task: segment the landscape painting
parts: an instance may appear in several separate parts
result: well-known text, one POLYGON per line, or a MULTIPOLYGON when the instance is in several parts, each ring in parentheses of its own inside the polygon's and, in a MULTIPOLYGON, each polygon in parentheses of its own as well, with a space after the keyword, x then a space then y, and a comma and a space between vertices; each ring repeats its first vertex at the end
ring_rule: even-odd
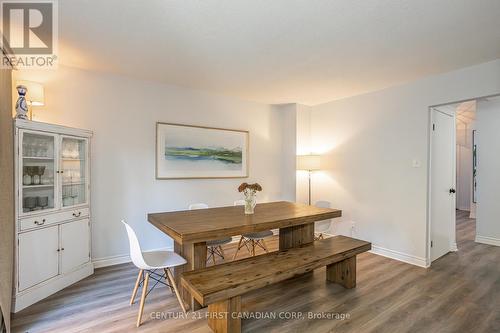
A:
POLYGON ((156 179, 208 178, 242 178, 248 176, 248 131, 214 128, 190 125, 163 123, 157 123, 156 132, 156 179))

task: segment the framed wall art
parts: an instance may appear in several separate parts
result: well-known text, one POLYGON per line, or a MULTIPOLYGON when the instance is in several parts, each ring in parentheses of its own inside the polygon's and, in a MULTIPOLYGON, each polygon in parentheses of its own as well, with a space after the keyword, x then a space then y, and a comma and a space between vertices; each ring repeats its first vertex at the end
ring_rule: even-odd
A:
POLYGON ((217 178, 243 178, 248 177, 248 163, 249 135, 248 131, 168 123, 157 122, 156 127, 156 179, 217 178))

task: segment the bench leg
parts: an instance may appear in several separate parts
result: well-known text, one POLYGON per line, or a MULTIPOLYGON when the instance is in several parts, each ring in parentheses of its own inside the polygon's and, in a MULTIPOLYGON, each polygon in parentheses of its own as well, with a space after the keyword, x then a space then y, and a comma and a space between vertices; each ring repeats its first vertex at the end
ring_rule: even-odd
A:
POLYGON ((328 281, 332 282, 337 283, 348 289, 354 288, 356 285, 356 255, 340 262, 328 265, 326 269, 326 277, 328 281))
POLYGON ((232 298, 211 304, 208 305, 208 324, 211 329, 216 333, 241 333, 241 296, 237 296, 232 298))

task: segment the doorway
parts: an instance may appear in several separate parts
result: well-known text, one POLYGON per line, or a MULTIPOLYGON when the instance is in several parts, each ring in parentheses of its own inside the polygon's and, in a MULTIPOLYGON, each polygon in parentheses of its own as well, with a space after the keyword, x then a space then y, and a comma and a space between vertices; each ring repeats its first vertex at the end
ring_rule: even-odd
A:
POLYGON ((500 122, 500 114, 495 112, 500 108, 498 95, 432 107, 430 111, 429 187, 428 220, 428 239, 427 256, 428 264, 450 252, 460 250, 460 247, 469 242, 477 242, 496 245, 500 242, 491 242, 489 234, 495 233, 486 228, 500 215, 500 207, 492 214, 487 215, 490 207, 498 207, 496 196, 496 184, 500 178, 496 177, 498 168, 496 147, 500 134, 498 130, 500 122), (481 210, 476 204, 481 200, 481 210), (481 132, 485 135, 480 141, 481 132), (489 205, 485 205, 489 201, 493 202, 489 205), (494 187, 492 192, 487 190, 494 187), (476 216, 481 219, 476 221, 476 216), (486 237, 480 236, 486 233, 486 237), (489 175, 488 171, 495 176, 489 175))

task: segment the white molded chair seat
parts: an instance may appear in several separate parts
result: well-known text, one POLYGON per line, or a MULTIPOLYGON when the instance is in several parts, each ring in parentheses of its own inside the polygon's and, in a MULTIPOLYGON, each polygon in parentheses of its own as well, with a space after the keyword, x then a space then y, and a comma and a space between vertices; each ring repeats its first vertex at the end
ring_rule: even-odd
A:
MULTIPOLYGON (((255 249, 258 247, 262 248, 267 254, 269 252, 264 239, 269 237, 273 235, 273 232, 270 230, 264 230, 266 231, 255 232, 243 234, 241 236, 235 253, 232 260, 235 260, 240 249, 244 246, 246 247, 249 253, 253 256, 255 256, 255 249)), ((245 200, 236 200, 233 205, 238 206, 245 205, 245 200)))
POLYGON ((150 291, 159 283, 167 285, 174 291, 184 313, 186 313, 186 309, 175 282, 175 280, 170 268, 183 265, 187 263, 185 259, 176 253, 171 251, 156 251, 144 252, 142 251, 137 237, 133 229, 122 219, 122 223, 125 225, 128 236, 130 248, 130 256, 133 263, 139 270, 138 274, 130 302, 131 306, 134 302, 138 289, 142 284, 142 292, 137 321, 135 326, 139 327, 141 323, 145 300, 150 291), (148 292, 148 286, 150 278, 157 281, 148 292), (154 271, 161 270, 161 275, 154 271), (162 279, 166 280, 163 283, 162 279))
POLYGON ((150 252, 142 252, 142 255, 146 264, 146 267, 138 267, 141 269, 149 269, 147 270, 162 269, 168 267, 173 267, 183 265, 187 263, 185 259, 176 253, 169 251, 152 251, 150 252))
POLYGON ((274 233, 270 230, 265 230, 267 231, 263 231, 250 233, 243 234, 242 236, 249 239, 255 239, 253 240, 261 239, 272 236, 273 234, 274 233))
POLYGON ((207 241, 207 246, 219 246, 227 244, 231 242, 232 241, 232 237, 228 237, 226 238, 218 239, 210 241, 207 241))
MULTIPOLYGON (((223 260, 225 259, 225 255, 222 246, 231 242, 233 237, 226 237, 224 238, 208 241, 206 242, 207 248, 207 261, 211 261, 209 260, 212 259, 214 266, 216 263, 216 256, 219 257, 223 260)), ((202 203, 194 203, 189 205, 189 210, 205 209, 209 208, 208 204, 202 203)))

